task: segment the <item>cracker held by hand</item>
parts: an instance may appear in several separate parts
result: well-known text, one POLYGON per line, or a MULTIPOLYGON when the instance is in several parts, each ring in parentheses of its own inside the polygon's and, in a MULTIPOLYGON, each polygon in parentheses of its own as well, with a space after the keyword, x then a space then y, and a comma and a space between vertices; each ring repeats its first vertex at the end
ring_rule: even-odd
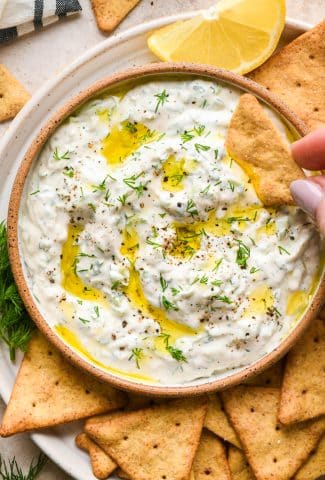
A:
POLYGON ((95 14, 98 27, 102 30, 106 32, 110 32, 116 28, 117 26, 128 14, 139 2, 141 0, 91 0, 93 8, 95 14))
POLYGON ((227 460, 224 446, 221 440, 207 430, 203 430, 198 449, 195 456, 192 469, 193 471, 195 480, 205 480, 208 478, 214 480, 232 480, 227 460))
POLYGON ((228 452, 228 462, 232 477, 233 480, 256 480, 252 472, 248 462, 242 450, 240 450, 230 445, 228 452))
POLYGON ((324 431, 325 425, 325 419, 316 420, 288 426, 283 426, 277 422, 277 418, 280 396, 280 390, 275 388, 240 386, 222 393, 225 408, 240 439, 245 453, 257 480, 287 480, 292 477, 308 457, 310 453, 316 446, 324 431))
POLYGON ((307 420, 325 414, 325 321, 320 319, 315 319, 301 339, 288 354, 281 394, 280 407, 278 416, 280 421, 285 424, 307 420))
POLYGON ((313 480, 322 479, 322 474, 324 477, 325 467, 325 436, 323 436, 316 450, 312 452, 306 463, 301 467, 295 476, 293 480, 313 480))
POLYGON ((113 459, 132 480, 150 480, 154 479, 177 480, 188 480, 192 464, 199 442, 207 407, 207 401, 204 397, 171 401, 165 404, 136 411, 112 414, 111 419, 101 423, 86 423, 85 430, 113 459))
POLYGON ((304 178, 304 173, 294 161, 287 143, 255 97, 249 94, 245 94, 240 97, 238 105, 231 119, 227 134, 226 145, 229 154, 243 169, 251 180, 258 196, 262 202, 266 206, 293 205, 293 200, 289 188, 292 181, 304 178))
POLYGON ((0 122, 10 119, 15 117, 16 115, 30 98, 29 94, 26 90, 21 84, 4 66, 0 64, 0 122))
POLYGON ((227 416, 224 411, 220 400, 217 394, 209 396, 209 401, 207 414, 205 418, 204 426, 209 430, 218 436, 241 449, 241 445, 237 435, 230 423, 227 416))
POLYGON ((111 387, 101 383, 74 367, 37 331, 31 340, 19 370, 11 396, 0 427, 0 436, 7 436, 17 433, 62 424, 112 410, 123 406, 126 401, 125 395, 111 387))
POLYGON ((94 476, 100 480, 105 479, 114 471, 117 467, 116 463, 110 458, 108 454, 101 449, 96 443, 92 441, 88 435, 84 433, 80 433, 75 440, 77 446, 81 449, 89 453, 92 468, 94 476))
POLYGON ((272 57, 260 67, 250 74, 250 78, 268 88, 271 92, 275 94, 295 112, 305 123, 310 130, 314 130, 325 125, 325 20, 315 27, 302 35, 286 46, 278 53, 272 57))

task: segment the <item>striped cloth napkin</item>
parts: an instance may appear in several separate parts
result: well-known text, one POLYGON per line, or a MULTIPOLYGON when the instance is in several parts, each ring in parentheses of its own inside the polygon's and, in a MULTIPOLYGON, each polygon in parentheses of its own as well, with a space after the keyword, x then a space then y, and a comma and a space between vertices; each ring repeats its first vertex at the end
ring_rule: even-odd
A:
POLYGON ((82 9, 78 0, 0 0, 0 44, 39 29, 50 24, 67 15, 75 13, 82 9))

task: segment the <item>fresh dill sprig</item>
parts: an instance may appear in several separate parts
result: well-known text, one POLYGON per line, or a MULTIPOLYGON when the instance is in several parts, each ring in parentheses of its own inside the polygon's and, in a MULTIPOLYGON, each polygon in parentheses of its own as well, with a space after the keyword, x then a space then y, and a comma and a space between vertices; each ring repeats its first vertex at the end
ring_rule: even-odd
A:
POLYGON ((157 113, 159 109, 159 107, 164 105, 165 102, 168 102, 168 99, 169 95, 166 90, 165 88, 162 92, 154 95, 157 99, 157 103, 155 109, 155 113, 157 113))
POLYGON ((60 154, 57 147, 56 147, 53 153, 53 158, 57 161, 62 160, 66 160, 70 159, 70 154, 69 150, 68 150, 62 154, 60 154))
POLYGON ((15 361, 15 352, 17 348, 24 352, 26 351, 34 326, 26 311, 17 289, 10 267, 7 244, 7 230, 4 222, 0 222, 0 227, 0 338, 9 346, 10 357, 11 361, 15 361))
POLYGON ((241 240, 236 240, 238 244, 238 248, 236 258, 236 262, 241 268, 245 269, 247 266, 247 261, 250 256, 250 248, 244 244, 241 240))
POLYGON ((39 474, 45 465, 47 461, 47 459, 45 455, 41 453, 35 461, 33 460, 29 467, 27 473, 24 473, 17 463, 15 456, 13 459, 6 462, 0 454, 0 480, 34 480, 39 474))
POLYGON ((133 359, 134 357, 136 364, 137 368, 140 369, 140 365, 139 362, 140 360, 143 356, 143 349, 141 348, 133 348, 131 352, 132 352, 129 358, 129 361, 133 359))
POLYGON ((181 350, 169 345, 170 336, 171 335, 163 332, 159 335, 163 340, 167 351, 175 360, 179 362, 184 361, 182 362, 187 362, 186 358, 181 350))
POLYGON ((188 201, 186 207, 186 212, 190 214, 193 218, 194 215, 198 215, 198 210, 197 210, 195 202, 191 199, 189 200, 188 201))
POLYGON ((164 308, 168 311, 173 310, 177 311, 178 309, 178 308, 175 304, 171 302, 163 295, 162 298, 162 304, 164 308))

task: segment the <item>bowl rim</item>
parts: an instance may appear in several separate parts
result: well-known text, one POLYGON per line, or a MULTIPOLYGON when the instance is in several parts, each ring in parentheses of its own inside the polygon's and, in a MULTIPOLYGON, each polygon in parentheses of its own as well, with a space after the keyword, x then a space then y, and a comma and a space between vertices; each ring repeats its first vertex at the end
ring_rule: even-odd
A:
POLYGON ((196 385, 165 385, 141 383, 114 375, 101 369, 89 361, 70 346, 60 337, 48 323, 38 309, 26 280, 23 267, 23 260, 20 255, 18 228, 21 201, 26 180, 34 161, 41 151, 46 142, 58 127, 72 112, 86 101, 99 94, 106 89, 113 88, 124 82, 136 80, 146 80, 151 77, 175 75, 191 75, 227 83, 244 91, 253 94, 277 112, 301 137, 308 133, 305 123, 281 101, 264 87, 247 78, 226 70, 206 65, 182 63, 153 63, 118 72, 108 76, 91 85, 66 102, 49 120, 36 135, 22 161, 17 172, 12 188, 9 201, 7 221, 9 258, 14 278, 19 292, 29 314, 36 325, 46 337, 63 355, 70 362, 101 381, 106 382, 120 389, 140 394, 167 397, 174 397, 198 395, 212 392, 234 386, 260 373, 277 362, 293 345, 300 337, 321 308, 325 292, 325 271, 322 275, 312 300, 304 315, 276 348, 256 361, 237 372, 214 380, 208 380, 196 385))

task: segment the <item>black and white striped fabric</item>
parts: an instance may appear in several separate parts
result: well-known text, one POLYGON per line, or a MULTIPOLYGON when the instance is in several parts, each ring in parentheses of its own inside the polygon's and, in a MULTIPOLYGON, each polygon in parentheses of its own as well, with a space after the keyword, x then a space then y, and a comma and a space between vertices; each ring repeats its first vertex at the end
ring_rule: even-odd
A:
POLYGON ((78 12, 82 9, 78 0, 0 0, 0 43, 7 42, 21 36, 48 25, 58 20, 62 17, 78 12))

